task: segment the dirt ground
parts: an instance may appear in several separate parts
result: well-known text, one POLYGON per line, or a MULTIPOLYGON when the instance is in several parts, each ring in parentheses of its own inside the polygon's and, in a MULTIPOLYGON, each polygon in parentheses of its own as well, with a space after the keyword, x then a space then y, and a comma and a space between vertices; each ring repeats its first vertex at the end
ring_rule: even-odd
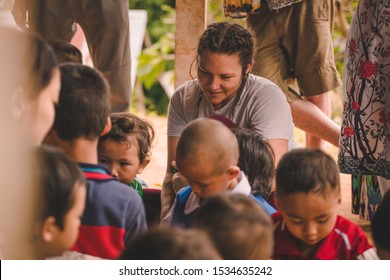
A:
MULTIPOLYGON (((166 117, 148 115, 144 117, 153 123, 156 131, 156 137, 152 152, 151 162, 140 176, 150 187, 157 188, 161 187, 165 173, 167 150, 166 151, 167 143, 167 121, 166 117)), ((340 174, 341 178, 342 202, 341 206, 339 209, 339 214, 351 220, 356 223, 366 232, 371 240, 370 222, 361 220, 358 216, 351 213, 351 179, 350 175, 344 174, 340 174)), ((328 153, 336 160, 337 156, 337 148, 327 143, 324 149, 328 153)), ((294 133, 297 142, 302 146, 304 145, 304 135, 302 131, 296 129, 294 133)))

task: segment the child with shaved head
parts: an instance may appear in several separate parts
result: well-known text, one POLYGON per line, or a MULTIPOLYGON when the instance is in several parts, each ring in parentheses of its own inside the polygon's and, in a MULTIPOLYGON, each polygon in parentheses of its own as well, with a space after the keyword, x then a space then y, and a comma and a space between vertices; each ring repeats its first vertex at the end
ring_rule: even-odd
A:
POLYGON ((166 217, 162 219, 162 224, 168 224, 185 228, 191 227, 196 212, 203 200, 218 194, 226 192, 241 193, 256 199, 251 193, 251 187, 244 173, 242 173, 237 165, 239 157, 239 150, 237 138, 230 129, 220 122, 212 119, 201 118, 193 121, 184 129, 177 143, 175 161, 176 159, 176 167, 187 180, 189 185, 179 191, 172 207, 166 217))

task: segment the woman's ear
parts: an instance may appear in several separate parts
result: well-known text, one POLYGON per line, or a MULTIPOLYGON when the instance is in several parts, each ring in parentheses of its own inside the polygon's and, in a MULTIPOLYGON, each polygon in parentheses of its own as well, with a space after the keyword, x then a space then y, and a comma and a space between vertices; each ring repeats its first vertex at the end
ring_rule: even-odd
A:
POLYGON ((109 117, 108 115, 106 124, 100 136, 102 136, 110 132, 112 125, 110 115, 109 117))
POLYGON ((245 72, 245 76, 248 76, 253 66, 254 62, 252 61, 251 63, 246 66, 245 72))

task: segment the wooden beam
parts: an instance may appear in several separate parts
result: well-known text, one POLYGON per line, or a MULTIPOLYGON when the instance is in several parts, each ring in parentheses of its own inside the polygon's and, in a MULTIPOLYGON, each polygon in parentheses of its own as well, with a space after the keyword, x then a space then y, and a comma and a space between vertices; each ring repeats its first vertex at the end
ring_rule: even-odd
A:
POLYGON ((207 0, 176 0, 176 21, 175 44, 175 59, 174 63, 175 83, 175 88, 176 88, 191 78, 189 72, 191 63, 194 61, 199 38, 205 29, 206 27, 207 0))

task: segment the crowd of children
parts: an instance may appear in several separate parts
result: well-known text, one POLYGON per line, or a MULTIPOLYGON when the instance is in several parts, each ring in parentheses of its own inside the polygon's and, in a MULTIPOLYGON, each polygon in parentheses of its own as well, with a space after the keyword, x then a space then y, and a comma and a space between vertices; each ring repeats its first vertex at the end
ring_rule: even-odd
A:
MULTIPOLYGON (((129 113, 110 113, 110 89, 106 80, 98 70, 82 65, 81 55, 72 45, 61 42, 46 42, 33 35, 1 27, 0 33, 5 31, 11 42, 23 41, 25 45, 12 49, 10 44, 4 44, 3 54, 9 52, 9 57, 1 57, 1 64, 26 55, 29 61, 15 66, 15 71, 22 68, 27 74, 16 76, 12 71, 1 73, 2 89, 8 95, 1 100, 11 105, 6 114, 17 128, 6 138, 11 140, 23 136, 29 143, 27 152, 21 151, 21 156, 30 155, 28 186, 34 191, 30 207, 24 209, 25 221, 29 221, 23 236, 23 245, 14 246, 11 223, 1 223, 0 236, 6 242, 0 244, 2 257, 8 259, 204 259, 376 259, 390 259, 389 228, 390 194, 385 195, 372 223, 374 247, 360 228, 337 213, 341 201, 339 171, 336 162, 323 151, 315 149, 293 149, 282 157, 275 170, 273 149, 260 134, 249 129, 229 128, 223 118, 199 118, 190 122, 180 135, 176 148, 174 166, 179 172, 182 184, 178 189, 174 203, 169 212, 160 220, 160 191, 149 188, 137 177, 147 166, 150 161, 155 133, 152 123, 129 113), (269 201, 270 191, 276 185, 275 201, 269 201), (6 81, 7 76, 15 79, 6 81)), ((2 203, 6 201, 2 187, 2 203)))

